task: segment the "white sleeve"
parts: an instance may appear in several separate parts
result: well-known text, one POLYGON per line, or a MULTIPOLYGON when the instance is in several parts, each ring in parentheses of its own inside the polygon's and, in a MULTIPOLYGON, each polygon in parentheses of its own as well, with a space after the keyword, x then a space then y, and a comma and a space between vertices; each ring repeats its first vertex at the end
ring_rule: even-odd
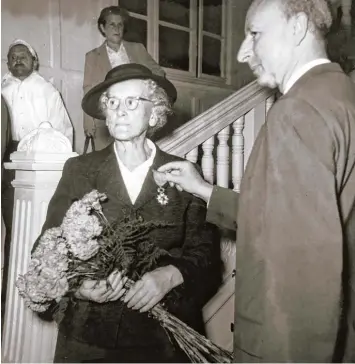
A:
POLYGON ((61 132, 70 140, 71 144, 73 144, 73 127, 61 96, 58 90, 54 88, 50 97, 48 101, 49 103, 49 120, 53 127, 54 128, 61 132))

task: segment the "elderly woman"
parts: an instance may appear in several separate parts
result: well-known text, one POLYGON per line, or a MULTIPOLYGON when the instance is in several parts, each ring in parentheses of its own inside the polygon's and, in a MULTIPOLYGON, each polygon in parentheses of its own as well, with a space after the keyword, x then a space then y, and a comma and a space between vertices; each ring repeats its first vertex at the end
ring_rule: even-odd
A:
MULTIPOLYGON (((119 65, 130 63, 135 63, 144 65, 157 75, 164 76, 165 72, 153 59, 141 43, 131 42, 122 39, 127 30, 127 24, 129 17, 128 12, 124 9, 117 6, 111 6, 102 9, 97 24, 101 35, 105 38, 105 42, 99 47, 92 50, 86 54, 83 88, 85 94, 93 87, 102 82, 109 70, 119 65)), ((84 112, 84 129, 85 135, 94 137, 96 149, 99 150, 104 148, 113 140, 107 128, 103 122, 90 116, 84 112)))
POLYGON ((92 117, 105 120, 114 143, 102 150, 70 159, 66 162, 60 182, 48 208, 47 218, 43 230, 60 225, 65 213, 73 201, 94 189, 107 195, 109 200, 103 203, 103 211, 110 223, 132 213, 140 216, 146 221, 163 221, 169 224, 169 228, 155 228, 150 235, 156 245, 168 251, 169 255, 159 267, 143 275, 130 290, 125 292, 123 285, 125 279, 120 272, 114 272, 108 278, 113 289, 108 289, 105 280, 96 285, 94 281, 85 281, 75 294, 74 304, 69 307, 60 326, 55 358, 55 362, 186 362, 187 358, 158 323, 148 315, 147 311, 165 298, 168 293, 176 298, 164 301, 170 311, 195 329, 203 333, 202 308, 220 284, 220 272, 219 237, 217 231, 205 221, 206 207, 203 201, 185 192, 180 192, 166 184, 164 194, 168 199, 165 205, 158 197, 158 186, 151 172, 163 164, 181 159, 161 151, 147 136, 166 123, 171 101, 176 99, 176 88, 165 78, 155 75, 146 67, 136 64, 126 64, 112 69, 107 75, 105 80, 87 93, 82 102, 83 110, 92 117))

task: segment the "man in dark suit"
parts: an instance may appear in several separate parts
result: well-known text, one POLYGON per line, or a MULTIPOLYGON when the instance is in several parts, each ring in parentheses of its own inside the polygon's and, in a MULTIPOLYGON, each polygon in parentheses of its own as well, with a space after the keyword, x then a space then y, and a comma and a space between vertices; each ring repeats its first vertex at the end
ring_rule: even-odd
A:
POLYGON ((309 1, 255 0, 248 11, 245 30, 246 35, 238 54, 238 61, 248 63, 262 85, 279 88, 283 95, 269 111, 266 124, 262 127, 254 146, 243 178, 240 194, 214 187, 203 181, 188 162, 171 163, 157 170, 166 173, 165 178, 179 187, 209 201, 210 216, 217 222, 237 229, 236 260, 235 320, 234 330, 235 362, 308 362, 355 361, 355 86, 337 64, 330 63, 325 52, 324 35, 331 24, 331 15, 325 1, 309 1))
MULTIPOLYGON (((202 201, 185 192, 180 192, 173 188, 159 186, 153 177, 152 170, 179 158, 165 153, 145 136, 163 125, 171 108, 170 100, 176 100, 176 88, 166 79, 154 74, 144 66, 136 64, 126 64, 112 69, 103 81, 85 95, 82 105, 85 112, 98 119, 106 119, 109 130, 116 141, 105 149, 70 159, 65 164, 62 177, 50 202, 43 230, 60 225, 66 212, 72 203, 94 189, 106 194, 108 199, 103 205, 103 212, 110 223, 132 215, 142 217, 146 222, 153 221, 163 225, 152 230, 148 235, 156 245, 170 254, 160 260, 156 269, 146 273, 126 293, 125 302, 119 300, 125 290, 121 273, 113 273, 109 278, 112 290, 103 279, 98 286, 95 281, 85 281, 73 297, 74 303, 68 308, 60 325, 55 358, 56 362, 183 362, 188 359, 167 334, 158 322, 148 317, 147 312, 163 299, 168 309, 189 325, 200 332, 204 331, 202 307, 216 291, 221 281, 219 238, 217 229, 205 222, 206 208, 202 201)), ((37 248, 38 240, 33 249, 37 248)))

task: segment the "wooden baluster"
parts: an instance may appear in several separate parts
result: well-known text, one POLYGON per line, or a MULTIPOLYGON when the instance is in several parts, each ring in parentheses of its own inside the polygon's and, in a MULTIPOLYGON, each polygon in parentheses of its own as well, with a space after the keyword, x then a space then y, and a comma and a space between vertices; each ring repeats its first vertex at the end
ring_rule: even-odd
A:
POLYGON ((190 161, 190 162, 195 163, 197 162, 198 154, 198 147, 197 147, 193 149, 188 153, 187 153, 185 158, 190 161))
POLYGON ((202 160, 201 165, 202 163, 202 169, 205 180, 212 184, 213 184, 214 178, 214 162, 213 155, 214 143, 214 141, 215 143, 214 136, 207 140, 202 144, 203 154, 202 160))
POLYGON ((351 18, 351 14, 352 0, 341 0, 342 16, 342 17, 341 21, 345 28, 348 33, 349 37, 351 34, 351 25, 352 21, 351 18))
POLYGON ((230 132, 230 128, 229 126, 221 130, 217 135, 219 142, 217 149, 217 185, 224 187, 228 187, 229 181, 228 182, 229 176, 229 150, 228 141, 230 132))
POLYGON ((244 138, 243 131, 245 123, 245 117, 243 116, 234 122, 232 126, 234 131, 232 139, 232 172, 233 190, 239 192, 240 190, 240 186, 244 170, 244 138))

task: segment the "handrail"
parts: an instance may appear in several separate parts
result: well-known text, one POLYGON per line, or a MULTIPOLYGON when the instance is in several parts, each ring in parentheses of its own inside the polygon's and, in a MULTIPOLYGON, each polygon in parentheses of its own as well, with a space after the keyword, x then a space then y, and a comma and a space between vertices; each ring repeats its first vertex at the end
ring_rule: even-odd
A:
POLYGON ((169 135, 157 141, 160 148, 166 152, 182 157, 190 151, 229 125, 262 102, 274 93, 274 90, 262 87, 254 81, 194 118, 185 124, 176 129, 169 135))

